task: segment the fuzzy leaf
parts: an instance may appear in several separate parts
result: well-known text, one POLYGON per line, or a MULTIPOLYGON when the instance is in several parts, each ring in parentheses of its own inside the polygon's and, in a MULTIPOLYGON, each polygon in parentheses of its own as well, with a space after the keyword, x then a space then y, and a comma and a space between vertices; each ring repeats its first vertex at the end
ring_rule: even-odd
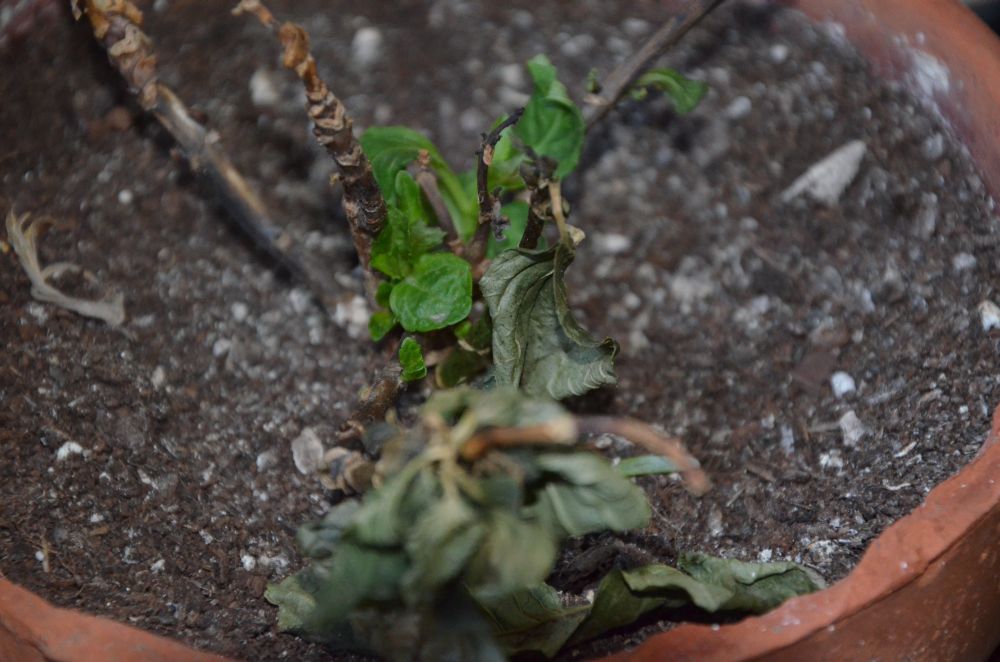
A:
POLYGON ((514 134, 539 155, 550 157, 559 163, 555 175, 561 179, 574 170, 579 160, 584 139, 585 127, 582 113, 569 97, 565 86, 557 80, 555 67, 542 54, 527 62, 527 67, 534 83, 534 90, 523 115, 514 128, 514 134))
POLYGON ((623 459, 614 467, 620 474, 627 477, 634 477, 652 475, 659 475, 676 473, 679 469, 675 463, 668 459, 658 455, 642 455, 623 459))
POLYGON ((419 380, 426 376, 427 372, 427 368, 424 359, 422 349, 419 343, 411 337, 407 337, 402 341, 399 351, 399 358, 402 369, 401 379, 405 382, 410 382, 419 380))
POLYGON ((649 71, 640 77, 633 87, 641 96, 647 88, 655 89, 664 93, 670 98, 677 113, 682 114, 690 113, 700 102, 708 90, 708 86, 704 82, 690 80, 674 69, 666 68, 657 68, 649 71))
POLYGON ((545 482, 536 502, 528 511, 534 513, 553 530, 558 531, 564 537, 609 530, 620 531, 643 528, 648 525, 650 509, 643 491, 615 470, 604 458, 589 452, 539 454, 536 458, 537 465, 543 472, 557 475, 559 479, 545 482))
POLYGON ((619 346, 609 338, 598 342, 576 321, 569 307, 564 279, 566 270, 574 256, 574 249, 560 242, 554 248, 543 251, 508 250, 497 257, 480 281, 480 287, 493 319, 493 353, 497 383, 517 385, 531 395, 547 395, 557 400, 616 383, 613 365, 619 346))
POLYGON ((401 279, 411 274, 420 258, 443 243, 444 232, 437 228, 430 227, 418 217, 407 217, 398 208, 390 207, 388 211, 387 223, 373 243, 371 262, 372 266, 393 279, 401 279))
POLYGON ((450 253, 435 253, 421 256, 408 276, 394 287, 390 296, 390 307, 404 328, 411 332, 427 332, 443 328, 459 322, 468 316, 472 305, 472 277, 470 265, 464 260, 450 253))
POLYGON ((545 583, 537 586, 502 595, 475 595, 480 608, 485 611, 493 625, 496 638, 508 655, 524 652, 537 652, 547 657, 553 657, 576 630, 588 613, 590 605, 564 606, 556 590, 545 583))

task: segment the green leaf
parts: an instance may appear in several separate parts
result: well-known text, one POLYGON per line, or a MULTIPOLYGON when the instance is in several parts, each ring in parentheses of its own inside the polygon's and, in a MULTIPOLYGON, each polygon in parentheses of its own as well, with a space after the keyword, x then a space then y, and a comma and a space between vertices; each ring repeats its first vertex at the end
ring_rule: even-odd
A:
POLYGON ((557 475, 560 480, 549 480, 543 484, 536 502, 528 511, 534 513, 553 530, 557 531, 564 537, 609 530, 618 531, 646 528, 650 517, 650 509, 644 492, 612 467, 605 459, 593 453, 584 451, 576 452, 539 454, 536 458, 537 465, 544 472, 557 475))
POLYGON ((622 459, 615 467, 620 474, 627 477, 636 477, 641 476, 671 474, 679 471, 677 465, 668 459, 658 455, 645 455, 622 459))
POLYGON ((488 241, 487 255, 491 260, 505 250, 517 247, 524 233, 527 223, 529 205, 523 201, 515 201, 502 206, 501 212, 510 222, 504 233, 504 239, 498 240, 491 234, 488 241))
POLYGON ((397 322, 395 315, 391 311, 385 310, 381 310, 373 313, 369 320, 368 328, 371 337, 373 341, 377 342, 383 339, 396 326, 397 322))
POLYGON ((491 364, 488 353, 485 354, 457 347, 435 367, 435 381, 439 388, 451 388, 468 382, 478 375, 486 371, 491 364))
POLYGON ((465 434, 471 434, 480 429, 491 427, 546 427, 551 444, 571 444, 577 441, 577 429, 573 419, 558 402, 544 397, 531 397, 513 386, 507 386, 485 391, 464 387, 435 392, 423 407, 423 416, 433 412, 446 420, 459 420, 454 427, 462 429, 465 434))
POLYGON ((667 599, 656 595, 645 596, 633 592, 625 581, 622 571, 615 569, 608 573, 601 581, 595 591, 593 603, 586 618, 568 641, 572 644, 578 644, 594 638, 604 633, 635 622, 644 615, 664 605, 667 599))
POLYGON ((304 556, 313 559, 323 559, 329 557, 336 549, 360 507, 360 503, 356 500, 346 500, 332 507, 320 521, 305 524, 298 529, 296 536, 296 541, 304 556))
POLYGON ((825 583, 817 573, 803 566, 789 562, 757 563, 717 558, 698 553, 683 554, 678 561, 678 567, 699 581, 724 588, 733 594, 722 606, 723 609, 744 611, 754 613, 763 613, 776 607, 789 598, 825 588, 825 583))
POLYGON ((414 267, 413 272, 394 287, 390 296, 390 307, 404 328, 411 332, 427 332, 443 328, 459 322, 468 317, 472 304, 472 277, 470 265, 464 260, 450 253, 435 253, 421 256, 414 267))
POLYGON ((389 300, 393 287, 392 283, 385 281, 381 281, 378 285, 375 296, 376 303, 383 308, 389 308, 389 300))
POLYGON ((396 204, 401 212, 408 218, 415 218, 419 219, 429 226, 434 224, 435 215, 418 184, 407 171, 399 171, 395 177, 396 204))
POLYGON ((367 545, 385 547, 402 544, 404 530, 410 523, 400 511, 422 467, 418 462, 410 461, 399 472, 389 478, 379 487, 367 493, 361 506, 355 514, 349 532, 351 538, 367 545))
POLYGON ((474 592, 502 594, 541 583, 551 570, 557 556, 557 544, 549 530, 535 522, 523 519, 502 509, 494 509, 489 513, 486 535, 476 553, 469 562, 465 576, 467 584, 474 592))
POLYGON ((407 540, 405 548, 411 559, 411 567, 404 579, 405 595, 409 601, 426 600, 427 594, 458 576, 469 559, 478 547, 486 532, 486 527, 478 518, 475 510, 459 497, 441 498, 424 512, 416 522, 413 530, 407 540))
POLYGON ((475 597, 480 608, 485 612, 492 623, 496 639, 508 655, 526 652, 537 652, 547 657, 552 657, 558 652, 588 614, 589 605, 564 606, 557 591, 546 583, 502 595, 479 595, 475 597))
POLYGON ((418 217, 407 217, 398 208, 390 207, 388 211, 387 223, 373 243, 371 262, 372 266, 393 279, 401 279, 411 274, 419 260, 429 252, 442 244, 445 235, 442 230, 430 227, 418 217))
POLYGON ((404 382, 410 382, 419 380, 426 376, 427 370, 424 360, 422 349, 419 343, 411 337, 408 337, 403 340, 399 350, 399 358, 402 369, 402 373, 401 377, 404 382))
POLYGON ((539 155, 550 157, 559 163, 555 175, 561 179, 574 170, 579 160, 584 138, 585 126, 582 113, 569 97, 565 86, 557 80, 555 69, 544 55, 539 55, 528 62, 527 67, 534 83, 534 90, 523 115, 514 128, 514 133, 539 155))
POLYGON ((700 102, 708 90, 708 86, 704 82, 690 80, 674 69, 666 68, 657 68, 649 71, 642 75, 634 85, 632 89, 643 91, 647 88, 655 89, 664 93, 670 98, 676 111, 680 114, 686 114, 692 111, 700 102))
POLYGON ((389 127, 372 127, 365 131, 361 138, 361 144, 372 165, 376 180, 390 206, 396 204, 395 178, 398 173, 416 160, 421 150, 428 151, 430 166, 437 176, 442 197, 461 237, 466 240, 472 236, 477 225, 478 205, 475 184, 475 177, 473 172, 470 189, 467 175, 456 176, 433 144, 423 135, 406 127, 393 126, 389 127))
POLYGON ((569 307, 564 279, 566 270, 574 256, 574 249, 560 242, 554 248, 544 251, 508 250, 497 257, 480 281, 480 288, 489 308, 493 323, 493 356, 497 383, 517 385, 531 395, 547 395, 558 400, 617 382, 613 367, 618 345, 609 338, 598 342, 575 320, 569 307))
POLYGON ((303 632, 305 620, 315 610, 316 604, 314 592, 303 587, 300 575, 305 574, 301 572, 286 578, 277 584, 268 585, 264 594, 265 600, 278 607, 277 625, 279 630, 285 632, 303 632))

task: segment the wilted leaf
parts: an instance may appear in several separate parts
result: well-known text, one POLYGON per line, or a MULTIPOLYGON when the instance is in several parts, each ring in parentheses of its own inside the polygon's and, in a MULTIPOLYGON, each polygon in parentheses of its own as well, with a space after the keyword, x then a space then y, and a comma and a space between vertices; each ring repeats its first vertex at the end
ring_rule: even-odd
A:
POLYGON ((611 630, 628 625, 635 622, 644 615, 664 605, 666 599, 657 595, 645 596, 632 592, 625 581, 621 570, 616 569, 611 571, 603 578, 595 591, 593 603, 586 618, 569 639, 569 643, 574 644, 585 642, 611 630))
POLYGON ((480 287, 493 319, 493 354, 497 384, 515 384, 531 395, 546 394, 557 400, 584 393, 595 388, 616 383, 613 365, 619 346, 609 338, 598 342, 575 320, 569 307, 564 279, 566 270, 575 255, 573 249, 562 242, 544 251, 508 250, 497 257, 480 281, 480 287))
POLYGON ((592 452, 540 453, 535 459, 538 466, 543 472, 557 475, 561 480, 550 480, 545 482, 531 511, 564 537, 608 530, 622 531, 647 527, 650 515, 650 509, 644 492, 619 473, 603 458, 592 452))
POLYGON ((641 96, 647 87, 658 90, 670 97, 676 111, 681 114, 686 114, 692 111, 699 103, 707 91, 708 87, 704 82, 690 80, 674 69, 666 68, 656 68, 648 71, 639 78, 633 87, 641 96))
POLYGON ((622 459, 614 468, 625 477, 634 477, 652 475, 672 474, 678 472, 679 470, 676 464, 670 460, 662 456, 656 455, 645 455, 622 459))
POLYGON ((387 479, 383 485, 367 493, 362 505, 354 515, 350 532, 352 537, 366 545, 385 547, 400 545, 403 541, 403 530, 411 523, 401 516, 400 510, 416 478, 422 469, 421 465, 415 462, 408 462, 399 472, 387 479))
POLYGON ((556 558, 557 550, 556 541, 548 529, 534 522, 520 518, 509 512, 494 508, 489 514, 486 535, 476 554, 470 560, 466 574, 466 582, 472 591, 502 594, 541 583, 551 570, 556 558))
POLYGON ((542 54, 527 62, 527 67, 534 83, 534 89, 530 100, 520 120, 514 127, 514 133, 539 155, 550 157, 559 163, 555 175, 561 179, 574 170, 579 160, 584 138, 585 126, 581 111, 568 96, 565 86, 557 80, 555 67, 542 54))
POLYGON ((422 514, 415 524, 413 530, 406 543, 406 550, 411 559, 412 565, 404 580, 407 596, 412 600, 426 600, 426 594, 458 576, 471 556, 475 552, 486 532, 485 524, 479 519, 475 510, 459 497, 447 497, 438 500, 422 514))
POLYGON ((487 615, 492 623, 497 640, 508 655, 524 652, 538 652, 548 657, 554 656, 577 629, 590 610, 590 605, 564 606, 557 591, 549 585, 543 584, 500 596, 492 595, 479 595, 475 596, 480 607, 487 615))
POLYGON ((444 237, 443 231, 437 228, 429 227, 421 218, 405 216, 401 210, 391 206, 388 211, 387 222, 372 245, 371 262, 372 266, 393 279, 401 279, 411 274, 421 257, 442 244, 444 237))
POLYGON ((477 375, 485 371, 490 365, 489 355, 467 350, 459 347, 454 349, 448 356, 435 367, 435 380, 439 388, 451 388, 468 382, 477 375))
POLYGON ((757 563, 712 557, 704 554, 683 554, 678 561, 678 567, 701 582, 721 587, 731 592, 732 596, 722 605, 722 609, 762 613, 771 610, 790 598, 825 588, 825 583, 817 573, 803 566, 790 562, 757 563))
POLYGON ((314 611, 316 604, 314 593, 316 586, 309 590, 302 586, 300 576, 309 571, 303 571, 286 578, 277 584, 268 585, 264 594, 265 600, 278 607, 277 625, 279 630, 285 632, 301 632, 306 618, 314 611))
POLYGON ((404 328, 411 332, 427 332, 443 328, 462 321, 469 314, 472 304, 472 279, 471 268, 468 262, 450 253, 424 254, 417 262, 412 273, 394 287, 390 296, 390 307, 404 328))
POLYGON ((401 379, 405 382, 411 382, 421 379, 427 375, 427 368, 424 359, 422 349, 419 343, 411 337, 407 337, 402 341, 399 351, 399 358, 402 369, 401 379))
POLYGON ((303 554, 312 559, 322 559, 331 555, 342 540, 345 531, 349 526, 360 507, 360 503, 356 500, 351 499, 342 502, 332 507, 320 521, 306 524, 299 528, 296 535, 296 541, 303 554))

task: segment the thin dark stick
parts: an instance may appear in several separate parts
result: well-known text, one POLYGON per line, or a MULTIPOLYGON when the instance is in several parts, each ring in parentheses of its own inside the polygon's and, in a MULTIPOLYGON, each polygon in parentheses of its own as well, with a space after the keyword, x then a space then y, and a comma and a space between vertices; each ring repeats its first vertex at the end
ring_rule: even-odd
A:
POLYGON ((674 45, 695 25, 705 16, 721 4, 723 0, 690 0, 681 11, 670 19, 652 35, 646 43, 610 74, 602 84, 603 91, 597 98, 598 102, 585 110, 586 125, 588 130, 608 113, 628 91, 631 85, 648 66, 652 60, 674 45))
MULTIPOLYGON (((193 119, 190 111, 171 89, 157 80, 156 59, 150 38, 142 31, 142 14, 132 3, 125 0, 87 0, 82 3, 96 37, 105 48, 112 63, 128 84, 143 109, 153 115, 178 143, 192 167, 206 176, 220 193, 225 207, 243 233, 263 252, 294 279, 313 288, 303 266, 295 258, 279 247, 282 234, 271 222, 265 205, 224 153, 217 134, 193 119)), ((81 13, 77 2, 70 3, 78 19, 81 13)))
POLYGON ((317 140, 327 151, 338 167, 343 187, 343 204, 356 250, 368 280, 370 295, 374 292, 375 277, 370 268, 371 246, 384 225, 387 215, 385 202, 378 187, 370 164, 352 130, 353 123, 341 101, 337 98, 318 74, 316 62, 309 50, 309 36, 301 26, 291 23, 285 23, 279 27, 274 15, 258 0, 242 0, 235 10, 235 14, 249 12, 277 34, 284 48, 283 65, 298 75, 306 91, 308 113, 313 122, 313 132, 317 140))
POLYGON ((519 108, 484 136, 481 148, 477 153, 478 157, 477 170, 477 181, 479 212, 478 225, 474 236, 468 248, 467 256, 470 262, 475 265, 481 262, 485 256, 486 248, 490 231, 498 228, 502 219, 499 212, 499 203, 489 189, 488 184, 489 167, 492 162, 494 150, 501 137, 503 131, 517 123, 524 112, 524 108, 519 108))

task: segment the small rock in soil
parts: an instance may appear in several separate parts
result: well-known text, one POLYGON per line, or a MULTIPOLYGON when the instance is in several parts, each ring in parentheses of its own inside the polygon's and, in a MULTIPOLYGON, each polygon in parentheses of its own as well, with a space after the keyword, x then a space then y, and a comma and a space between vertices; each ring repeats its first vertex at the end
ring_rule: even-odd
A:
POLYGON ((355 63, 364 68, 369 67, 377 62, 381 55, 383 40, 382 32, 378 29, 373 27, 365 27, 360 29, 356 32, 352 41, 352 57, 355 63))
POLYGON ((955 272, 962 272, 972 269, 976 266, 977 262, 976 258, 972 255, 965 252, 961 252, 952 257, 952 267, 955 272))
POLYGON ((831 386, 836 398, 841 398, 856 391, 856 383, 852 376, 843 371, 836 371, 831 378, 831 386))
POLYGON ((867 432, 866 427, 857 416, 854 410, 850 410, 839 419, 838 424, 842 433, 843 443, 849 447, 854 447, 864 436, 867 432))
POLYGON ((812 166, 781 194, 782 202, 788 202, 804 193, 821 203, 832 207, 837 203, 843 193, 857 175, 862 160, 867 150, 865 143, 858 139, 842 146, 812 166))
POLYGON ((320 466, 324 453, 323 445, 313 428, 307 426, 291 444, 294 464, 299 472, 305 475, 315 472, 320 466))
POLYGON ((1000 308, 993 301, 985 300, 979 304, 978 309, 980 313, 983 331, 988 331, 995 328, 1000 328, 1000 308))
POLYGON ((62 461, 68 458, 72 455, 84 453, 81 445, 74 441, 68 441, 61 446, 57 451, 56 456, 57 461, 62 461))

